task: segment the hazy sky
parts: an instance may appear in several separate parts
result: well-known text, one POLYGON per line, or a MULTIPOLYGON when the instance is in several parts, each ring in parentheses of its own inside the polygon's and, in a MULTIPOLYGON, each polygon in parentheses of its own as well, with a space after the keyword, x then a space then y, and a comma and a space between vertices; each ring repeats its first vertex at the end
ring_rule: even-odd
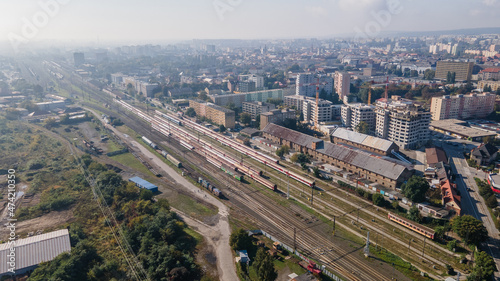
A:
POLYGON ((482 27, 500 27, 500 0, 266 0, 111 0, 0 0, 0 41, 5 41, 13 37, 27 39, 31 42, 41 40, 53 39, 77 42, 82 40, 107 42, 118 40, 122 42, 141 43, 152 41, 204 38, 240 38, 244 39, 269 38, 318 37, 353 33, 357 29, 362 30, 375 27, 376 18, 375 13, 381 11, 386 16, 391 12, 390 20, 383 16, 378 25, 384 31, 422 31, 482 27), (57 3, 50 14, 41 7, 43 3, 57 3), (27 28, 33 23, 36 29, 27 28))

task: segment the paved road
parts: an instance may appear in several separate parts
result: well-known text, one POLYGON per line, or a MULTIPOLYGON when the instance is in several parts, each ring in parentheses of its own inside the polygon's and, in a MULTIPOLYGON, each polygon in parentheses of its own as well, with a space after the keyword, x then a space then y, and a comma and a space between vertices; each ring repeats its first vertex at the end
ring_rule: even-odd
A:
MULTIPOLYGON (((498 246, 499 232, 496 228, 492 218, 487 208, 483 198, 479 195, 478 188, 474 179, 476 176, 476 172, 470 169, 463 155, 463 147, 458 145, 458 147, 445 144, 443 148, 445 149, 450 161, 450 163, 453 173, 457 175, 456 180, 457 186, 462 197, 461 203, 464 214, 471 215, 482 221, 487 230, 490 237, 486 244, 487 251, 492 255, 495 260, 497 268, 500 269, 500 249, 498 246), (471 189, 471 193, 467 189, 467 187, 471 189)), ((500 281, 500 272, 495 272, 495 279, 500 281)), ((484 173, 480 172, 477 176, 480 178, 484 178, 484 173)))
MULTIPOLYGON (((238 279, 231 249, 229 243, 229 237, 231 233, 231 228, 228 220, 229 212, 229 208, 220 201, 215 198, 208 193, 195 186, 165 163, 157 156, 129 136, 122 133, 111 126, 103 124, 110 129, 125 142, 131 145, 133 149, 138 151, 142 154, 144 158, 149 160, 175 180, 177 184, 181 185, 191 192, 193 197, 197 197, 201 200, 218 207, 220 217, 218 223, 213 228, 188 217, 184 214, 180 215, 190 227, 196 228, 198 232, 208 239, 210 245, 214 246, 217 259, 217 264, 220 281, 233 281, 238 279)), ((86 109, 92 111, 98 117, 100 116, 94 110, 86 109)))

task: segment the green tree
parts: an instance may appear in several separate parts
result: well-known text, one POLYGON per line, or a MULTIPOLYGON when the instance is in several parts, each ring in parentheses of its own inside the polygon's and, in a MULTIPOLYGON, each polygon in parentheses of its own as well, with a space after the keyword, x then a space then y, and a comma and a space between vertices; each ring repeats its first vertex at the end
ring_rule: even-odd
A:
POLYGON ((477 251, 474 255, 475 261, 475 265, 473 269, 473 275, 475 275, 475 278, 470 280, 491 280, 493 274, 496 270, 496 266, 494 261, 492 257, 485 252, 483 251, 477 251))
POLYGON ((492 195, 488 197, 485 202, 488 207, 492 209, 496 208, 498 205, 497 199, 495 195, 492 195))
POLYGON ((373 203, 378 206, 382 207, 384 206, 386 201, 385 200, 383 195, 379 193, 374 193, 372 197, 373 203))
POLYGON ((485 227, 481 221, 469 215, 465 215, 463 216, 457 216, 451 220, 452 230, 460 237, 461 237, 464 243, 478 245, 488 239, 488 233, 485 227))
POLYGON ((418 223, 421 223, 422 221, 422 217, 420 213, 420 212, 416 206, 412 206, 414 207, 411 207, 409 211, 408 210, 407 218, 418 223))
POLYGON ((194 108, 189 107, 186 111, 185 114, 190 117, 194 117, 196 116, 196 112, 194 108))
POLYGON ((319 168, 315 166, 313 169, 314 176, 317 178, 320 178, 321 177, 321 173, 319 168))
POLYGON ((264 248, 259 248, 259 249, 252 265, 255 269, 259 278, 259 280, 264 281, 272 281, 276 280, 277 276, 277 272, 274 267, 274 262, 272 257, 266 252, 264 248))
POLYGON ((290 158, 291 161, 295 163, 298 163, 299 161, 299 153, 294 153, 296 154, 293 154, 290 158))
POLYGON ((361 121, 355 128, 355 129, 358 133, 367 134, 369 133, 369 127, 367 123, 363 121, 361 121))
POLYGON ((246 112, 240 114, 240 122, 246 125, 250 124, 252 119, 250 114, 246 112))
POLYGON ((401 189, 403 194, 410 200, 413 202, 418 203, 425 201, 425 195, 429 188, 430 188, 429 184, 425 179, 425 178, 418 176, 413 176, 406 182, 408 183, 403 184, 401 189))
POLYGON ((483 88, 484 93, 485 92, 492 92, 492 90, 491 86, 487 85, 483 88))
POLYGON ((452 240, 447 243, 447 248, 451 251, 457 247, 457 242, 456 240, 452 240))
POLYGON ((428 70, 425 70, 424 75, 424 79, 427 80, 431 80, 435 78, 435 71, 430 69, 426 69, 428 70))
POLYGON ((231 232, 230 239, 230 246, 235 250, 247 250, 251 248, 253 244, 252 243, 252 237, 248 235, 248 234, 245 230, 240 228, 232 233, 231 232))
POLYGON ((220 132, 222 133, 226 131, 226 127, 224 125, 220 125, 219 128, 220 132))

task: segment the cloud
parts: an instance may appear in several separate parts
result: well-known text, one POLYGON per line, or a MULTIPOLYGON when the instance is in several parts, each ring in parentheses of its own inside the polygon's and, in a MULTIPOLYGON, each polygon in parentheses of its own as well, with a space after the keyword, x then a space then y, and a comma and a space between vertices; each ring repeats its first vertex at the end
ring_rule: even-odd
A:
POLYGON ((306 11, 314 16, 326 16, 328 14, 326 9, 324 7, 316 6, 308 6, 304 9, 306 9, 306 11))

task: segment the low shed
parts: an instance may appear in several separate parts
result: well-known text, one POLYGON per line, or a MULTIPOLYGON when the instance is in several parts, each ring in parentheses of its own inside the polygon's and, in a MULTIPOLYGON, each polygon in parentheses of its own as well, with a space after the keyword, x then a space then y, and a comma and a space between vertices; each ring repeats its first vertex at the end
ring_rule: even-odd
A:
POLYGON ((152 191, 153 192, 158 192, 158 187, 155 185, 139 177, 132 177, 134 178, 130 178, 129 181, 134 183, 137 187, 147 189, 152 191))

